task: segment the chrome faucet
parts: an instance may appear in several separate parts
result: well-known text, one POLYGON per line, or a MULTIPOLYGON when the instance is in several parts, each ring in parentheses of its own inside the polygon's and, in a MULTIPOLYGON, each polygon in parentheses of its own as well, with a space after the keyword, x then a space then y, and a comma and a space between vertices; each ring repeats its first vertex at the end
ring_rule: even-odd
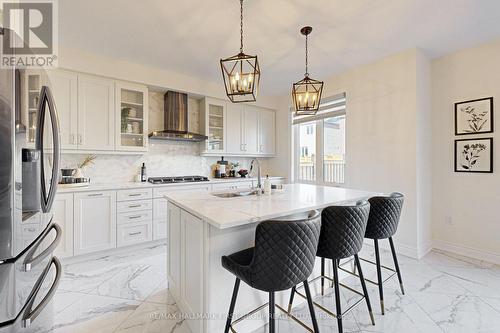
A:
POLYGON ((259 160, 257 158, 253 158, 255 159, 252 159, 250 167, 250 173, 251 173, 253 169, 254 163, 255 161, 257 164, 258 169, 257 172, 257 181, 258 195, 262 194, 262 190, 261 173, 261 168, 259 160))

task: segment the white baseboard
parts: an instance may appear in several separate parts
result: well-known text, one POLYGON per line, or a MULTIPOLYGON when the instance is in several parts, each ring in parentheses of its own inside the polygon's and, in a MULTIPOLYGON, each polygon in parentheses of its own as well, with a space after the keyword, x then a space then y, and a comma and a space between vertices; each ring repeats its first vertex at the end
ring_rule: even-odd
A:
POLYGON ((500 265, 500 254, 482 250, 480 249, 465 246, 442 240, 438 240, 434 239, 433 242, 433 248, 453 253, 467 257, 500 265))
MULTIPOLYGON (((418 250, 414 247, 394 241, 394 243, 395 249, 397 253, 408 257, 416 259, 420 259, 418 250)), ((390 251, 390 245, 388 240, 379 240, 379 247, 384 250, 390 251)), ((365 239, 364 244, 368 245, 373 247, 373 240, 369 239, 365 239)))

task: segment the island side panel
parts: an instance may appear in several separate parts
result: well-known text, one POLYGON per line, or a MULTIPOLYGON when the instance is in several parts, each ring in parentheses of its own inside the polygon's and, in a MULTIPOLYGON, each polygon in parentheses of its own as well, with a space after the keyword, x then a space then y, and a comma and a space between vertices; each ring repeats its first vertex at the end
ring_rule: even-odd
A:
POLYGON ((206 229, 205 224, 202 220, 169 202, 168 204, 169 226, 168 264, 167 268, 170 292, 174 298, 181 312, 187 316, 186 321, 192 332, 197 333, 201 333, 205 331, 206 321, 202 319, 201 315, 205 314, 205 289, 204 285, 206 280, 206 270, 205 243, 206 229))

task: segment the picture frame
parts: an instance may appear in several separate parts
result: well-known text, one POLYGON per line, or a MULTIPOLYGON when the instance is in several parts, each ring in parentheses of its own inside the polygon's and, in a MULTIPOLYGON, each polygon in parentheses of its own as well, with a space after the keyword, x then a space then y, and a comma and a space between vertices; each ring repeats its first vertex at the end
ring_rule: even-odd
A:
POLYGON ((487 138, 482 138, 460 139, 455 140, 454 169, 455 172, 480 173, 493 173, 493 137, 489 137, 487 138))
POLYGON ((493 105, 493 97, 484 98, 478 99, 455 103, 455 135, 466 135, 477 134, 492 133, 494 130, 494 120, 493 116, 494 112, 493 105))

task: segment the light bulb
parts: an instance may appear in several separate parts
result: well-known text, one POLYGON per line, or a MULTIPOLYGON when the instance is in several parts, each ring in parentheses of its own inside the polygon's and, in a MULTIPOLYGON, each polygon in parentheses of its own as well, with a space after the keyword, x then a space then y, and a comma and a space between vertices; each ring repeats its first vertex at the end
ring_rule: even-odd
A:
POLYGON ((240 80, 240 76, 238 72, 236 72, 235 78, 238 82, 240 80))
POLYGON ((248 81, 251 82, 252 82, 252 78, 253 78, 252 74, 249 74, 249 76, 248 81))

